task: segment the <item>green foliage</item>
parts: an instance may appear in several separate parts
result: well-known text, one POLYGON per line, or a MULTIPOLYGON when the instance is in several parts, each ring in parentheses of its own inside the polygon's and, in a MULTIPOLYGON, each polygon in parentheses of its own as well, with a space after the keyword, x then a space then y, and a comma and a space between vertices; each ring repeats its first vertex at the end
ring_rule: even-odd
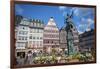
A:
POLYGON ((91 53, 87 53, 81 54, 82 53, 77 53, 72 55, 72 59, 79 59, 79 61, 84 61, 85 62, 91 60, 92 56, 91 53))

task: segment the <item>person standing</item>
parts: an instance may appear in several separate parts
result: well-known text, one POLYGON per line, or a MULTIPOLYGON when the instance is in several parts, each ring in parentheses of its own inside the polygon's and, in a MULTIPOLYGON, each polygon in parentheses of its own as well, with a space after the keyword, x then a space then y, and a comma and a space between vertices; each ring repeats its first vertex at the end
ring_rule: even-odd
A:
POLYGON ((33 62, 33 56, 31 51, 29 51, 27 55, 27 62, 28 64, 32 64, 33 62))

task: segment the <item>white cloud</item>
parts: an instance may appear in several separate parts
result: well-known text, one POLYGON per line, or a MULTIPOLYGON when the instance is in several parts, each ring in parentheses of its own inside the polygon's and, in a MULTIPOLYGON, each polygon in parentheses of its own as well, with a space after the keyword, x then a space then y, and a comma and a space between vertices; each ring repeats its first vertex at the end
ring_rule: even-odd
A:
POLYGON ((83 17, 81 17, 81 23, 83 24, 87 24, 87 19, 83 17))
POLYGON ((87 18, 81 18, 81 22, 78 26, 78 30, 79 32, 90 31, 91 29, 91 27, 90 27, 94 22, 94 20, 90 18, 86 19, 87 18))
POLYGON ((87 27, 86 31, 90 31, 92 29, 88 28, 87 27))
POLYGON ((81 23, 87 24, 91 24, 90 25, 94 23, 94 20, 90 18, 87 18, 87 19, 83 17, 81 19, 81 23))
POLYGON ((79 34, 84 33, 82 32, 89 31, 91 29, 91 25, 93 25, 94 21, 89 15, 92 13, 93 13, 93 9, 89 8, 79 8, 75 7, 70 10, 73 11, 75 16, 79 17, 80 19, 81 17, 81 20, 77 28, 78 28, 78 30, 79 34), (88 18, 85 18, 85 15, 87 17, 88 15, 88 18))
POLYGON ((79 16, 79 10, 77 9, 76 8, 74 12, 76 16, 79 16))
POLYGON ((59 8, 62 12, 63 11, 67 8, 64 6, 59 6, 59 8))
POLYGON ((88 23, 93 24, 94 22, 94 20, 90 18, 88 18, 87 21, 88 23))
POLYGON ((85 20, 85 18, 81 18, 81 21, 84 22, 85 20))
POLYGON ((75 7, 70 10, 74 12, 74 15, 79 16, 79 8, 75 7))
POLYGON ((89 16, 91 13, 93 16, 94 12, 94 9, 88 8, 77 7, 73 7, 75 8, 70 9, 74 11, 74 15, 81 17, 85 16, 89 16))
POLYGON ((66 9, 68 8, 64 6, 59 6, 59 10, 62 11, 62 15, 65 16, 67 13, 66 9))
POLYGON ((79 31, 77 32, 80 34, 81 34, 85 32, 79 31))
POLYGON ((79 24, 78 27, 78 31, 84 31, 85 25, 83 24, 79 24))
POLYGON ((84 29, 82 24, 79 24, 77 27, 79 35, 80 34, 84 33, 83 29, 84 29))
POLYGON ((66 16, 67 12, 64 11, 63 14, 63 16, 66 16))
POLYGON ((88 16, 91 12, 92 10, 89 8, 80 8, 81 12, 81 14, 84 14, 81 16, 88 16), (90 12, 90 10, 91 10, 91 11, 90 12))
POLYGON ((87 21, 88 24, 87 25, 86 31, 90 31, 91 30, 90 26, 94 23, 94 22, 95 21, 90 18, 88 18, 87 21))

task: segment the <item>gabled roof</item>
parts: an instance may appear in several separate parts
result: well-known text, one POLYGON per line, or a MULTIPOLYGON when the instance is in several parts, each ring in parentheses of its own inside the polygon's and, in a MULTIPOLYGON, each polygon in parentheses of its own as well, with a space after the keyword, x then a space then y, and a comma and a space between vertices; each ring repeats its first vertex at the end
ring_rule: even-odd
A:
POLYGON ((48 22, 47 25, 52 25, 56 26, 56 24, 53 18, 54 17, 51 17, 48 22))

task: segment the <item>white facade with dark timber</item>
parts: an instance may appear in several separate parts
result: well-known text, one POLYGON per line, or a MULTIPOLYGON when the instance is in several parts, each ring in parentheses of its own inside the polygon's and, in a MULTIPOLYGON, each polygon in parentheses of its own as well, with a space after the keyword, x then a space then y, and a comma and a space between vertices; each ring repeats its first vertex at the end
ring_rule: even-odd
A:
POLYGON ((67 49, 67 33, 65 29, 65 27, 62 27, 59 32, 60 44, 60 48, 65 49, 67 49))
POLYGON ((51 49, 54 48, 58 48, 59 46, 59 29, 58 29, 54 20, 53 17, 51 17, 48 22, 46 26, 44 28, 44 39, 43 37, 44 43, 44 48, 46 48, 47 52, 51 52, 51 49))

